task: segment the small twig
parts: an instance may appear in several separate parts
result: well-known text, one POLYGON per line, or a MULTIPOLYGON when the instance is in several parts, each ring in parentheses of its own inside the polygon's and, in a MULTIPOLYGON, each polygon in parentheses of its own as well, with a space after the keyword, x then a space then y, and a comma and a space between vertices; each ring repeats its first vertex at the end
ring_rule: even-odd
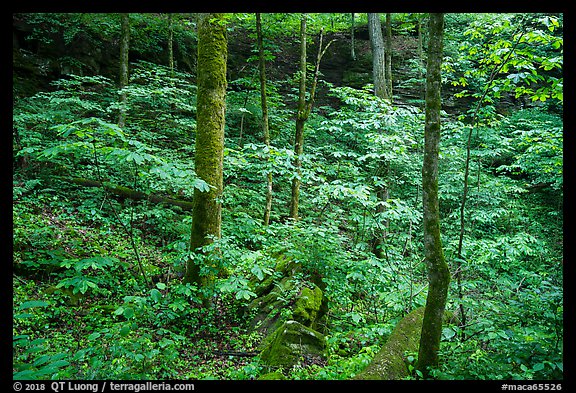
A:
MULTIPOLYGON (((112 203, 110 198, 105 198, 108 202, 111 209, 116 219, 127 234, 131 242, 132 247, 140 270, 146 284, 148 288, 152 288, 151 283, 144 270, 142 263, 134 238, 134 234, 132 230, 127 228, 127 227, 122 221, 112 203)), ((104 186, 103 178, 101 174, 95 142, 95 139, 92 140, 92 145, 94 152, 94 162, 96 168, 97 176, 102 184, 102 188, 107 196, 109 192, 104 186)))

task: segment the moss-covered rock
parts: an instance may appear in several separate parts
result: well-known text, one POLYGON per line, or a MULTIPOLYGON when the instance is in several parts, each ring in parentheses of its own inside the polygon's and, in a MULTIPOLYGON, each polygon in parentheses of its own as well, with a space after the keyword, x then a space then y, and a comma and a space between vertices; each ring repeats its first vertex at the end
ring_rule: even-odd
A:
POLYGON ((275 372, 270 372, 262 375, 257 378, 257 380, 286 380, 286 377, 279 371, 273 371, 275 372))
POLYGON ((294 319, 308 327, 323 332, 325 316, 327 312, 327 300, 324 296, 321 287, 313 280, 302 279, 302 265, 282 255, 278 255, 274 274, 259 282, 252 282, 251 286, 258 297, 253 300, 247 307, 247 311, 251 313, 251 328, 265 335, 269 334, 275 331, 279 324, 289 319, 294 319))
POLYGON ((284 322, 275 332, 266 339, 260 357, 262 361, 271 366, 278 366, 291 367, 297 364, 301 357, 323 357, 326 344, 325 338, 321 333, 309 328, 294 320, 284 322))
POLYGON ((322 316, 323 296, 323 292, 319 287, 315 285, 313 290, 304 286, 301 291, 295 302, 293 310, 293 318, 304 325, 313 329, 316 329, 318 324, 318 317, 322 316))
POLYGON ((55 293, 61 293, 66 299, 66 303, 70 306, 79 306, 84 295, 85 294, 79 293, 74 293, 72 289, 64 287, 50 286, 43 291, 46 295, 51 295, 55 293))
POLYGON ((422 307, 413 311, 407 315, 398 323, 384 346, 376 355, 370 364, 353 379, 376 380, 394 380, 401 379, 408 376, 408 371, 404 356, 404 352, 417 352, 418 350, 423 317, 424 312, 424 308, 422 307))
POLYGON ((293 281, 286 277, 277 283, 273 282, 269 284, 271 288, 264 291, 265 295, 255 299, 249 304, 248 309, 255 313, 251 321, 251 329, 259 332, 265 335, 276 330, 280 320, 281 314, 281 310, 288 306, 286 298, 282 295, 292 289, 294 285, 293 281))
MULTIPOLYGON (((404 378, 409 375, 405 353, 417 353, 419 348, 420 338, 425 307, 421 307, 414 310, 404 317, 396 326, 385 344, 382 348, 375 356, 370 364, 361 372, 354 377, 354 379, 365 380, 396 380, 404 378)), ((444 323, 452 319, 452 313, 446 312, 444 316, 444 323)))

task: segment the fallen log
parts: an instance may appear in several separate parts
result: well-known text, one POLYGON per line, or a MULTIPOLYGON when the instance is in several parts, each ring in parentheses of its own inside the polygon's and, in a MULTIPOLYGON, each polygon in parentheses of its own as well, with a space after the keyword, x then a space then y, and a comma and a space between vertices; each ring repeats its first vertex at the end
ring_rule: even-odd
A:
POLYGON ((191 211, 193 206, 193 202, 175 199, 152 194, 148 194, 122 186, 112 184, 112 183, 82 178, 71 178, 72 183, 87 187, 97 187, 102 188, 111 193, 120 197, 136 200, 146 200, 152 203, 161 204, 165 204, 179 207, 185 211, 191 211))

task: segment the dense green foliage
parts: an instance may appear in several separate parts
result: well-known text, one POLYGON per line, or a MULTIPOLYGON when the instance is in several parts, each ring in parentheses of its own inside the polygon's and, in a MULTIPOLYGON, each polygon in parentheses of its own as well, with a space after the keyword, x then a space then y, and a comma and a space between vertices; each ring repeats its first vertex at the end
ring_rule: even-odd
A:
MULTIPOLYGON (((427 286, 422 237, 422 167, 425 117, 419 102, 399 97, 391 103, 375 98, 370 85, 363 89, 332 83, 320 75, 317 100, 306 124, 298 221, 287 220, 294 161, 297 44, 291 41, 299 29, 299 14, 262 14, 264 42, 267 51, 270 146, 262 143, 260 98, 252 14, 232 14, 227 21, 229 48, 221 238, 206 247, 218 247, 211 263, 227 273, 216 278, 213 308, 203 307, 198 287, 181 283, 189 251, 191 213, 175 206, 113 195, 101 187, 79 187, 74 177, 115 184, 129 191, 191 201, 195 190, 207 191, 210 186, 196 176, 194 165, 196 126, 195 15, 174 15, 176 73, 166 67, 167 16, 132 13, 130 84, 122 90, 127 96, 126 127, 117 127, 120 99, 114 66, 96 67, 82 57, 61 56, 48 61, 74 65, 71 72, 47 72, 35 85, 18 66, 14 70, 13 137, 13 374, 15 379, 251 379, 272 371, 256 356, 235 356, 230 353, 254 353, 262 337, 249 329, 250 301, 256 297, 254 283, 275 277, 274 266, 281 256, 302 265, 302 275, 293 277, 296 285, 282 297, 290 305, 310 272, 320 274, 328 302, 325 361, 280 370, 287 379, 350 379, 366 367, 402 317, 425 303, 427 286), (261 224, 266 194, 266 176, 271 171, 275 182, 270 226, 261 224), (387 201, 379 200, 375 191, 384 184, 390 193, 387 201), (374 238, 383 237, 381 258, 374 253, 374 238)), ((443 101, 454 105, 442 115, 439 178, 441 233, 445 256, 452 272, 461 265, 461 299, 455 279, 450 282, 447 309, 457 313, 462 303, 467 325, 450 324, 443 327, 439 366, 430 375, 438 379, 563 379, 563 222, 562 15, 450 14, 446 20, 443 101), (457 261, 464 165, 469 133, 471 158, 462 259, 457 261)), ((117 57, 118 15, 109 14, 17 14, 14 19, 28 26, 27 40, 43 50, 16 48, 15 63, 34 57, 37 65, 50 48, 106 42, 117 57)), ((336 36, 349 32, 350 14, 310 14, 309 37, 315 43, 320 26, 336 36)), ((415 22, 426 15, 393 14, 393 34, 405 40, 415 40, 415 22)), ((414 46, 395 48, 396 72, 415 58, 414 46)), ((356 27, 366 24, 366 14, 357 14, 356 27)), ((405 85, 417 91, 422 83, 415 79, 405 85)), ((400 75, 417 78, 412 69, 400 75)), ((412 365, 418 353, 407 353, 412 365)))

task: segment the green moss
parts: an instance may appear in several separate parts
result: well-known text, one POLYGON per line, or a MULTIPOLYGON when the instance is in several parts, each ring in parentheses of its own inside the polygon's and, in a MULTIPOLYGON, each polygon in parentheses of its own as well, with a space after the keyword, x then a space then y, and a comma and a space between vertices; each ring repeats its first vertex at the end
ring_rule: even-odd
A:
POLYGON ((51 295, 55 293, 60 293, 64 295, 67 299, 67 304, 71 306, 79 306, 82 298, 85 296, 80 293, 74 293, 71 288, 51 286, 44 290, 45 294, 51 295))
POLYGON ((286 377, 279 371, 273 371, 275 372, 271 372, 264 374, 257 378, 257 380, 286 380, 286 377))
MULTIPOLYGON (((209 191, 194 190, 193 215, 190 243, 190 248, 194 251, 213 242, 213 239, 219 239, 221 234, 221 212, 222 208, 220 200, 223 188, 223 161, 226 85, 227 44, 225 18, 224 14, 203 14, 198 23, 197 108, 197 125, 195 145, 195 171, 198 177, 211 186, 209 191)), ((217 274, 201 276, 201 268, 192 257, 188 262, 184 282, 196 283, 203 287, 209 287, 214 281, 217 274)), ((218 271, 218 267, 212 264, 211 269, 218 271)))
POLYGON ((290 367, 298 363, 299 359, 304 355, 311 356, 322 356, 326 345, 325 338, 322 334, 307 327, 296 321, 291 320, 283 323, 270 337, 266 346, 259 357, 267 364, 273 366, 285 366, 290 367))
POLYGON ((271 287, 266 295, 256 298, 249 304, 248 309, 251 310, 257 310, 256 313, 251 322, 251 327, 261 333, 266 334, 275 330, 279 322, 280 315, 280 311, 286 307, 286 302, 281 295, 286 292, 292 289, 294 285, 293 281, 287 277, 284 277, 279 283, 271 282, 270 285, 271 287))
MULTIPOLYGON (((405 357, 405 353, 417 353, 420 345, 420 339, 424 315, 425 307, 421 307, 414 310, 404 317, 396 326, 386 343, 382 348, 375 356, 372 361, 363 371, 356 375, 354 379, 367 380, 396 380, 404 378, 409 375, 405 357)), ((444 322, 447 322, 453 318, 451 311, 444 314, 444 322)))
POLYGON ((419 344, 421 330, 424 312, 424 308, 422 307, 413 311, 404 317, 397 325, 384 346, 376 355, 368 367, 356 376, 355 379, 381 380, 396 380, 408 376, 408 373, 404 357, 404 352, 417 352, 419 344))
POLYGON ((302 288, 301 292, 295 303, 293 311, 294 319, 306 326, 313 328, 315 328, 316 322, 321 309, 322 308, 323 294, 321 290, 318 286, 314 286, 313 290, 306 287, 302 288))

